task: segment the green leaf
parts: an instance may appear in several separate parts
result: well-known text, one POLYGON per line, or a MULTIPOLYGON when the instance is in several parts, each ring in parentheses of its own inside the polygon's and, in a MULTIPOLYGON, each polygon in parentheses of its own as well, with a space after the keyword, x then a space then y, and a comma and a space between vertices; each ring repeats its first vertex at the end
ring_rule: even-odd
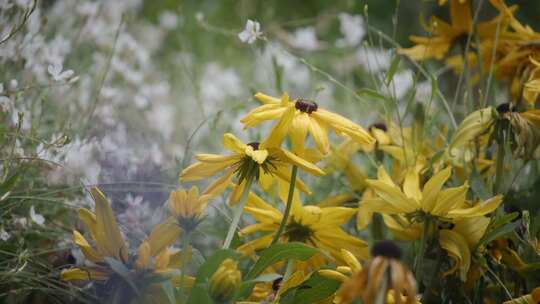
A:
POLYGON ((167 281, 162 283, 161 286, 169 301, 169 303, 174 304, 176 303, 175 291, 173 286, 170 280, 167 281))
POLYGON ((386 86, 388 86, 392 80, 394 75, 396 72, 400 62, 401 57, 396 55, 392 61, 387 73, 385 81, 386 86))
POLYGON ((337 291, 341 284, 341 282, 327 278, 316 273, 314 273, 310 278, 298 286, 287 291, 282 297, 280 303, 283 304, 308 304, 323 300, 329 297, 337 291))
POLYGON ((202 284, 197 284, 192 287, 191 293, 187 302, 187 304, 214 304, 214 302, 210 296, 208 292, 209 289, 208 284, 204 283, 200 283, 202 284))
POLYGON ((105 257, 104 259, 107 264, 111 267, 111 269, 126 281, 137 295, 139 295, 139 289, 133 281, 130 276, 130 272, 128 268, 121 262, 113 258, 109 257, 105 257))
POLYGON ((257 261, 246 276, 246 280, 252 280, 264 271, 265 269, 279 261, 292 259, 305 261, 315 254, 319 252, 317 249, 298 242, 291 242, 293 243, 279 244, 275 244, 261 252, 260 258, 257 261))
POLYGON ((366 97, 372 99, 384 101, 387 101, 387 97, 374 90, 366 88, 359 90, 359 95, 363 97, 366 97))
POLYGON ((470 182, 471 189, 480 199, 485 200, 489 199, 493 196, 492 193, 485 183, 483 179, 478 172, 475 166, 473 166, 473 169, 471 173, 470 182))
POLYGON ((5 200, 13 189, 19 182, 21 178, 23 170, 17 172, 10 177, 5 180, 0 186, 0 201, 1 201, 5 200))

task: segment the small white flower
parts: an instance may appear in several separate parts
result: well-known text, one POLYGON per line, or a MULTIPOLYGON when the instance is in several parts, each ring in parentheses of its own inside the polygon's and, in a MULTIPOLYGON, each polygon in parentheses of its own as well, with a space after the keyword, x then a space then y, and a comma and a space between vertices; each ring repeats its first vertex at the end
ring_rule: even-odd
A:
POLYGON ((317 38, 315 28, 311 27, 303 27, 305 28, 300 28, 295 31, 292 37, 291 44, 296 48, 305 50, 309 51, 313 51, 320 48, 320 44, 317 38))
POLYGON ((18 217, 14 219, 14 224, 20 228, 26 228, 27 224, 27 219, 24 217, 18 217))
POLYGON ((195 15, 195 18, 197 22, 203 22, 204 20, 204 15, 203 13, 199 11, 199 13, 198 11, 195 15))
POLYGON ((254 43, 257 39, 261 37, 263 33, 260 30, 260 24, 259 22, 248 19, 246 23, 245 28, 243 31, 238 34, 239 39, 244 43, 250 44, 254 43))
POLYGON ((41 226, 44 224, 45 220, 44 216, 40 214, 35 212, 34 206, 33 205, 30 209, 30 217, 32 221, 41 226))
POLYGON ((178 16, 174 13, 170 11, 165 11, 159 15, 159 25, 165 29, 170 30, 175 29, 178 25, 178 16))
POLYGON ((16 79, 12 79, 10 82, 9 86, 9 90, 13 91, 17 90, 18 86, 18 81, 16 79))
POLYGON ((11 237, 11 235, 2 228, 1 230, 0 228, 0 238, 2 241, 6 241, 10 239, 11 237))
POLYGON ((48 73, 52 76, 55 81, 60 82, 64 81, 70 78, 74 75, 74 71, 72 70, 67 70, 63 71, 63 67, 61 63, 54 63, 48 66, 48 73))
POLYGON ((358 15, 350 15, 346 13, 339 13, 340 26, 340 30, 344 37, 340 39, 336 42, 337 46, 340 47, 355 46, 361 42, 366 33, 364 23, 362 16, 358 15))

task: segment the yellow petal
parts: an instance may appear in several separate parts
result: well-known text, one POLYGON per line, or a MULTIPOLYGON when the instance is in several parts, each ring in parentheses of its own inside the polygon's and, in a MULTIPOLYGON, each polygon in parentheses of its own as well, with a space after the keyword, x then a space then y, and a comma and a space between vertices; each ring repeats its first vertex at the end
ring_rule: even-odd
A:
POLYGON ((436 205, 431 212, 433 215, 440 216, 445 216, 447 212, 456 208, 464 203, 469 186, 465 184, 459 187, 455 187, 442 190, 439 194, 436 205))
POLYGON ((183 170, 180 176, 180 181, 192 181, 201 179, 209 177, 214 175, 220 172, 229 167, 234 167, 234 164, 240 160, 240 157, 236 156, 226 158, 226 161, 214 163, 200 162, 195 163, 189 166, 183 170))
POLYGON ((461 218, 472 217, 482 216, 486 214, 494 211, 501 203, 503 199, 502 195, 498 195, 491 198, 470 208, 465 208, 461 209, 453 210, 448 213, 448 217, 457 219, 461 218))
POLYGON ((431 213, 435 207, 437 202, 437 197, 443 186, 450 176, 451 172, 451 168, 447 167, 437 173, 428 180, 424 187, 422 194, 422 209, 426 212, 431 213))
MULTIPOLYGON (((382 181, 376 180, 367 180, 366 182, 371 189, 383 200, 385 201, 387 205, 391 206, 393 210, 397 213, 409 213, 415 211, 418 207, 417 203, 413 200, 408 198, 402 193, 398 187, 389 185, 389 184, 382 181)), ((374 208, 378 208, 375 205, 374 208)), ((372 211, 377 211, 376 209, 372 211)))
POLYGON ((98 262, 103 260, 103 257, 98 254, 91 246, 84 237, 78 231, 74 230, 73 232, 73 236, 75 244, 77 244, 87 259, 93 262, 98 262))
POLYGON ((289 132, 290 131, 290 127, 294 118, 295 114, 295 107, 288 107, 285 112, 281 115, 279 120, 275 126, 272 129, 268 137, 261 144, 261 148, 279 147, 289 132))
POLYGON ((344 282, 348 280, 350 278, 337 271, 329 269, 321 269, 323 270, 319 270, 318 272, 321 276, 335 280, 340 282, 344 282))
POLYGON ((341 254, 343 258, 343 259, 346 263, 351 269, 354 272, 358 271, 362 269, 362 267, 360 263, 356 257, 349 251, 345 249, 341 249, 341 254))
POLYGON ((137 253, 137 259, 135 264, 138 269, 142 269, 147 267, 150 260, 151 254, 151 249, 150 245, 148 241, 143 241, 139 247, 137 253))
POLYGON ((96 236, 97 232, 96 227, 96 218, 95 214, 88 210, 84 208, 80 208, 78 211, 80 220, 84 223, 86 227, 90 232, 93 239, 96 240, 96 236))
POLYGON ((419 175, 417 171, 413 170, 408 170, 405 176, 403 187, 403 190, 407 197, 412 198, 418 201, 420 201, 422 197, 422 194, 420 190, 419 181, 419 175))
POLYGON ((119 229, 112 210, 107 200, 104 195, 99 189, 94 187, 90 191, 95 201, 96 217, 96 245, 99 253, 105 256, 112 257, 122 261, 127 261, 128 250, 119 229))
POLYGON ((281 161, 294 165, 296 165, 305 171, 309 173, 317 176, 321 176, 325 174, 322 170, 313 164, 294 154, 286 150, 277 148, 273 148, 270 150, 270 154, 276 157, 281 161))
POLYGON ((108 279, 108 273, 92 269, 70 268, 72 269, 66 269, 61 272, 61 280, 68 281, 82 281, 95 280, 99 280, 99 281, 108 279))
POLYGON ((257 92, 254 97, 263 103, 266 104, 278 103, 277 104, 281 103, 281 100, 278 98, 273 97, 260 92, 257 92))
POLYGON ((323 154, 328 154, 330 149, 330 143, 329 145, 327 130, 325 125, 320 123, 316 120, 314 119, 310 119, 309 122, 308 129, 310 133, 311 133, 319 151, 323 154))
POLYGON ((263 164, 266 160, 268 156, 268 150, 262 149, 264 150, 254 150, 253 147, 249 146, 248 145, 245 149, 245 154, 250 157, 256 162, 259 164, 263 164))
POLYGON ((223 144, 225 148, 231 151, 236 153, 243 154, 246 146, 242 141, 232 134, 230 133, 225 133, 223 137, 223 144))
POLYGON ((182 230, 175 222, 174 218, 170 217, 163 222, 155 226, 146 240, 150 245, 151 250, 149 255, 154 256, 163 250, 167 247, 173 245, 180 235, 182 230))

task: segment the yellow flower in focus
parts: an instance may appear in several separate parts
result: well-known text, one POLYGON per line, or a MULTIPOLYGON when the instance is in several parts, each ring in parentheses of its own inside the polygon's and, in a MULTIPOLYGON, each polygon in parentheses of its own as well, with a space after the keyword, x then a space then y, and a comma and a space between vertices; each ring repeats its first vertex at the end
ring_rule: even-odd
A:
POLYGON ((306 156, 305 140, 308 133, 312 136, 318 150, 323 154, 327 154, 331 151, 327 133, 329 128, 335 131, 337 135, 347 136, 359 143, 365 145, 370 145, 374 143, 374 139, 368 132, 358 125, 344 117, 321 108, 313 101, 302 99, 290 101, 287 93, 284 93, 281 99, 269 96, 262 93, 258 93, 254 96, 264 104, 251 111, 245 116, 241 120, 245 128, 250 128, 256 126, 265 121, 270 120, 278 120, 265 143, 270 147, 280 146, 287 135, 290 136, 293 151, 302 156, 306 156))
POLYGON ((229 258, 227 258, 221 263, 219 267, 216 271, 211 277, 209 283, 209 291, 212 298, 219 303, 223 303, 230 300, 234 295, 240 286, 241 282, 241 273, 237 267, 237 262, 229 258))
POLYGON ((207 189, 199 195, 199 190, 195 185, 188 191, 181 189, 171 192, 168 202, 168 208, 170 212, 176 220, 179 226, 186 231, 193 231, 201 220, 204 212, 210 199, 218 195, 227 187, 226 183, 219 185, 215 185, 218 187, 211 187, 207 189))
MULTIPOLYGON (((310 173, 319 176, 324 175, 324 172, 316 166, 288 151, 277 147, 270 147, 262 143, 254 142, 245 144, 233 135, 229 133, 225 133, 223 138, 225 148, 233 153, 230 155, 200 154, 196 155, 198 162, 189 166, 182 171, 180 178, 183 181, 193 181, 209 177, 217 174, 223 171, 223 175, 209 186, 209 188, 217 188, 224 184, 230 185, 233 175, 237 175, 239 184, 242 189, 246 185, 247 179, 258 179, 261 183, 266 182, 268 178, 276 178, 290 183, 291 175, 288 169, 289 166, 297 166, 310 173)), ((298 180, 295 187, 300 190, 309 193, 309 189, 302 181, 298 180)))
MULTIPOLYGON (((282 236, 282 242, 301 242, 326 251, 336 260, 342 262, 341 250, 346 249, 359 258, 366 259, 368 255, 367 244, 363 241, 356 238, 346 233, 340 226, 346 223, 356 212, 354 208, 336 207, 319 207, 314 205, 302 206, 298 194, 295 193, 292 203, 291 211, 282 236)), ((265 201, 255 194, 250 193, 245 211, 254 217, 257 223, 246 227, 240 231, 240 235, 248 235, 257 232, 266 233, 257 239, 247 242, 237 249, 247 255, 252 255, 255 251, 267 248, 271 243, 283 217, 282 212, 265 201)))
POLYGON ((448 167, 433 175, 424 185, 422 191, 420 188, 420 181, 418 173, 410 170, 404 180, 402 188, 398 187, 392 180, 383 167, 379 167, 377 180, 367 180, 368 185, 378 197, 364 202, 364 207, 374 212, 390 215, 405 215, 421 222, 426 217, 443 219, 449 221, 465 218, 475 217, 484 215, 493 211, 499 206, 502 201, 502 196, 498 195, 486 201, 473 205, 469 205, 465 199, 468 188, 467 184, 457 187, 443 189, 444 185, 451 175, 451 168, 448 167))

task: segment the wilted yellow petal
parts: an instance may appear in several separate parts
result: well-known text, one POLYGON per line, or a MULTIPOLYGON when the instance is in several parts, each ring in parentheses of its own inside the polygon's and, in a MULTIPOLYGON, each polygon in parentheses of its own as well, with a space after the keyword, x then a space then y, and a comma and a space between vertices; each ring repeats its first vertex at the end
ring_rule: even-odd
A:
POLYGON ((74 230, 73 232, 73 236, 75 244, 77 244, 87 259, 93 262, 98 262, 103 260, 103 257, 98 253, 94 250, 84 237, 78 231, 74 230))
POLYGON ((97 271, 99 270, 89 269, 72 268, 70 269, 66 269, 61 272, 61 280, 68 281, 78 281, 99 280, 104 280, 108 279, 109 275, 105 272, 97 271))
POLYGON ((179 237, 182 231, 180 227, 176 223, 174 218, 171 217, 163 222, 155 226, 146 240, 150 245, 151 250, 149 255, 154 256, 163 250, 167 247, 172 245, 179 237))
POLYGON ((461 235, 450 230, 443 229, 439 231, 439 242, 442 248, 448 251, 449 255, 455 258, 459 266, 460 277, 462 281, 466 280, 468 271, 470 266, 471 259, 470 255, 470 251, 466 241, 461 235))

